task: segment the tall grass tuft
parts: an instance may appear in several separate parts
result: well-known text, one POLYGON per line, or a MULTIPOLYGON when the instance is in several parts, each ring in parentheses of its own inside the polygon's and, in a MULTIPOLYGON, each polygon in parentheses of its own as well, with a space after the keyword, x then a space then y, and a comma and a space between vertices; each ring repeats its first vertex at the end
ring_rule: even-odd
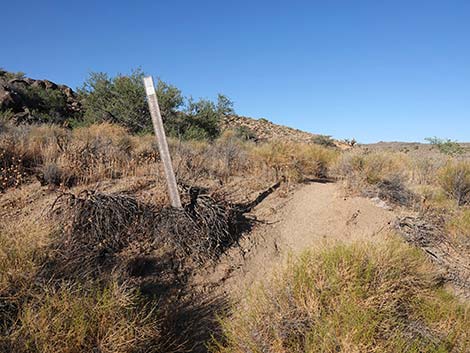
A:
POLYGON ((267 352, 271 353, 330 352, 462 352, 470 350, 470 308, 460 304, 453 298, 443 292, 430 266, 419 252, 399 242, 390 242, 380 246, 364 245, 341 245, 318 252, 306 251, 298 261, 290 263, 286 270, 267 285, 252 291, 246 305, 233 311, 232 315, 221 320, 225 339, 213 342, 212 352, 267 352))

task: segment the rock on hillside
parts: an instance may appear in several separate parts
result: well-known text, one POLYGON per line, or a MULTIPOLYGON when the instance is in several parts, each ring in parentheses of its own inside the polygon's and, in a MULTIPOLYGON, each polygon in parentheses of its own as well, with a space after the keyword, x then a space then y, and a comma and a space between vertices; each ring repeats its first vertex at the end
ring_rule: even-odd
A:
MULTIPOLYGON (((276 140, 305 143, 318 143, 317 138, 322 137, 322 135, 315 134, 281 125, 275 124, 263 118, 259 119, 255 119, 247 117, 231 115, 224 117, 221 123, 221 130, 244 128, 253 133, 257 141, 271 141, 276 140)), ((349 149, 351 146, 343 142, 335 140, 331 140, 332 144, 341 149, 349 149)))
POLYGON ((275 124, 265 119, 256 119, 240 116, 225 116, 221 124, 222 130, 235 129, 242 127, 249 129, 249 131, 253 132, 257 140, 263 141, 276 140, 280 140, 298 142, 311 143, 313 138, 319 135, 284 126, 275 124))
POLYGON ((0 112, 6 112, 7 111, 11 113, 10 119, 18 124, 25 123, 40 122, 45 121, 59 123, 65 118, 74 116, 81 111, 81 106, 74 91, 69 87, 65 85, 60 85, 48 80, 38 80, 22 77, 10 78, 7 72, 0 70, 0 112))

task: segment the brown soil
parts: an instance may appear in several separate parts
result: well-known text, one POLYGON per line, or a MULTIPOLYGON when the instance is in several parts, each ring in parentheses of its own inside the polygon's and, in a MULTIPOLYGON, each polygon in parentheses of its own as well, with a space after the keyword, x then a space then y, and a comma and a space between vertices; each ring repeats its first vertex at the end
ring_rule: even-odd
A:
POLYGON ((209 277, 207 269, 192 279, 195 286, 204 283, 205 290, 222 295, 227 295, 232 299, 240 299, 252 284, 269 278, 288 258, 290 254, 295 255, 306 249, 339 241, 356 241, 366 240, 373 241, 382 240, 389 235, 398 213, 389 209, 382 203, 362 197, 348 197, 343 194, 341 186, 333 183, 313 183, 300 186, 286 196, 280 197, 283 191, 277 191, 271 195, 252 212, 259 222, 254 228, 252 232, 241 240, 239 248, 231 249, 211 271, 209 277))

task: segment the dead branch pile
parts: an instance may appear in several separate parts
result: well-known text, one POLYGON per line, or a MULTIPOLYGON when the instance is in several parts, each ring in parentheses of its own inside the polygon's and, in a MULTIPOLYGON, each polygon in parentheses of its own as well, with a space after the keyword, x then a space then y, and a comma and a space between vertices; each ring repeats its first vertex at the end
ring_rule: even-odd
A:
POLYGON ((445 271, 445 279, 458 287, 462 290, 464 295, 470 297, 470 260, 468 256, 469 247, 457 243, 446 235, 443 229, 444 220, 442 215, 434 214, 424 215, 408 216, 398 219, 396 223, 396 227, 404 238, 407 241, 420 248, 428 254, 430 259, 445 271))
POLYGON ((416 195, 408 189, 405 185, 403 181, 398 175, 389 179, 383 180, 377 184, 378 192, 378 197, 383 200, 388 201, 394 204, 407 207, 412 206, 413 202, 417 199, 416 195))
POLYGON ((53 245, 55 262, 65 274, 77 274, 86 275, 94 273, 112 262, 113 255, 126 247, 132 242, 152 232, 152 222, 154 214, 151 208, 139 202, 131 196, 123 194, 105 194, 88 191, 84 191, 77 195, 66 193, 59 195, 52 207, 53 216, 57 218, 62 229, 56 241, 53 245))
POLYGON ((196 188, 190 188, 188 192, 190 196, 190 201, 184 205, 184 209, 182 210, 167 208, 160 212, 157 231, 161 237, 165 238, 173 245, 179 256, 189 256, 199 262, 216 259, 229 247, 236 243, 241 234, 243 227, 247 222, 242 212, 235 206, 223 200, 217 200, 210 195, 204 190, 196 188))
POLYGON ((179 261, 190 259, 199 263, 217 258, 229 247, 236 243, 247 222, 242 210, 222 200, 217 200, 198 189, 188 189, 190 201, 186 202, 183 209, 166 208, 158 209, 140 202, 131 196, 124 194, 107 194, 89 191, 83 191, 77 195, 66 193, 59 195, 52 208, 52 213, 62 228, 53 246, 53 262, 56 273, 59 269, 60 275, 96 276, 115 267, 116 255, 132 248, 132 252, 147 252, 153 249, 169 245, 179 261))

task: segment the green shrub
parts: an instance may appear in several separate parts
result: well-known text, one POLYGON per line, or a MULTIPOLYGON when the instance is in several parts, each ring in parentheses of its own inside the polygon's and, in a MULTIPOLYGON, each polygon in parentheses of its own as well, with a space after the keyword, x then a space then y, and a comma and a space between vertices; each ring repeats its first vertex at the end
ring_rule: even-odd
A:
POLYGON ((451 139, 443 139, 435 137, 429 137, 425 139, 427 141, 432 145, 436 146, 439 150, 442 153, 450 155, 454 155, 461 154, 463 153, 463 149, 458 142, 450 140, 451 139))
MULTIPOLYGON (((103 73, 92 73, 79 91, 79 95, 85 110, 84 123, 74 121, 74 125, 86 126, 96 122, 110 122, 119 124, 126 127, 132 133, 148 132, 152 129, 152 125, 144 87, 142 81, 144 74, 142 70, 136 69, 129 75, 119 75, 113 78, 103 73)), ((213 139, 219 135, 219 120, 222 115, 233 114, 233 103, 225 96, 219 94, 217 103, 202 99, 196 102, 190 99, 185 102, 180 90, 174 86, 159 80, 156 89, 159 105, 166 131, 169 135, 185 139, 213 139)))
POLYGON ((328 135, 318 135, 314 137, 313 136, 312 141, 313 143, 321 145, 327 147, 336 147, 336 145, 333 139, 328 135))
POLYGON ((257 139, 257 135, 256 134, 253 130, 246 126, 237 126, 235 129, 235 136, 243 140, 255 140, 257 139))
POLYGON ((79 91, 79 96, 82 102, 85 112, 84 119, 91 122, 113 122, 127 127, 130 131, 135 132, 151 127, 150 115, 145 98, 145 91, 142 81, 144 74, 141 70, 135 70, 129 75, 119 75, 113 78, 104 73, 91 73, 79 91))
POLYGON ((470 349, 470 308, 459 303, 456 299, 445 293, 438 283, 431 267, 419 252, 401 243, 389 242, 380 246, 353 245, 349 246, 341 245, 318 252, 305 252, 298 261, 290 264, 284 273, 267 285, 252 291, 244 306, 234 310, 231 316, 221 320, 224 336, 223 340, 215 341, 212 347, 213 352, 241 353, 250 352, 290 353, 329 352, 465 352, 470 349))
POLYGON ((194 101, 190 98, 187 102, 184 111, 177 114, 171 119, 166 121, 165 126, 170 136, 176 137, 185 140, 189 140, 193 139, 200 140, 212 140, 216 138, 220 135, 220 120, 223 115, 233 114, 233 103, 225 96, 219 94, 217 104, 205 99, 194 101))
POLYGON ((19 87, 18 92, 21 96, 27 107, 31 107, 31 114, 35 117, 37 122, 48 123, 62 123, 68 118, 69 113, 67 111, 67 97, 61 90, 50 90, 37 86, 27 86, 25 87, 19 87))

